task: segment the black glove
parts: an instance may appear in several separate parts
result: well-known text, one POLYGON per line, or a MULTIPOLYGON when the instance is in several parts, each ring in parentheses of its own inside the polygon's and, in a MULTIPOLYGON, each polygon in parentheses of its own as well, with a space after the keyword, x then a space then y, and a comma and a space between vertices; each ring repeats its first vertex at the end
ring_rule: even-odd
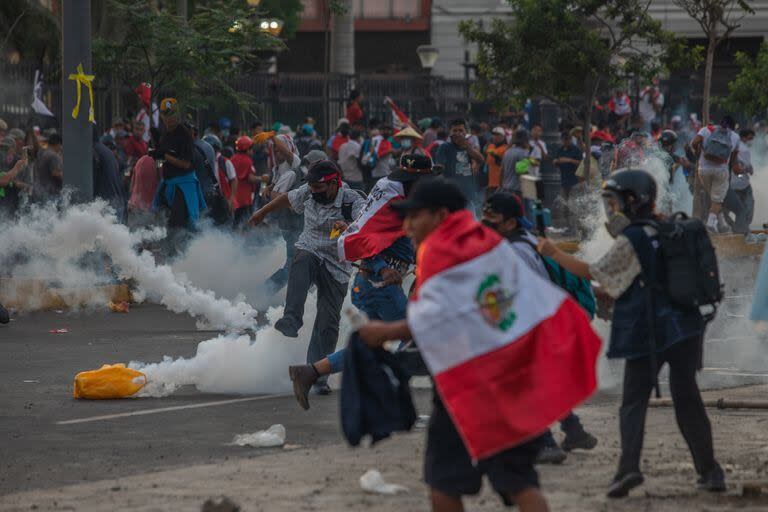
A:
POLYGON ((154 159, 156 160, 161 159, 163 159, 165 155, 165 151, 159 148, 150 148, 148 151, 148 155, 154 159))

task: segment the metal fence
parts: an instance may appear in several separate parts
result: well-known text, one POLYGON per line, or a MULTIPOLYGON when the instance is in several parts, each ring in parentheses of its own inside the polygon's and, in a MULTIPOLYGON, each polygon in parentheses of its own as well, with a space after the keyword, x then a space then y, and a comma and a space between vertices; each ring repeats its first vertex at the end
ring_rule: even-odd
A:
MULTIPOLYGON (((488 116, 489 106, 473 97, 469 81, 451 80, 424 74, 327 76, 328 104, 324 110, 324 90, 326 77, 321 74, 278 73, 274 74, 251 74, 233 79, 231 86, 237 91, 247 93, 253 99, 245 110, 234 104, 211 106, 197 110, 194 114, 199 126, 224 116, 231 118, 235 124, 246 126, 258 117, 267 124, 277 121, 296 127, 307 117, 314 117, 321 127, 333 127, 338 119, 344 115, 346 103, 350 90, 357 89, 364 94, 364 107, 367 117, 387 121, 391 120, 390 110, 384 103, 384 97, 389 96, 413 119, 438 116, 444 119, 458 116, 484 118, 488 116)), ((61 69, 57 66, 44 66, 0 64, 0 117, 14 124, 60 124, 61 115, 61 69), (55 121, 34 116, 30 107, 35 73, 38 68, 43 74, 43 100, 56 117, 55 121)), ((95 88, 95 112, 98 125, 107 126, 113 118, 136 112, 139 107, 138 99, 129 87, 110 84, 108 79, 97 77, 95 88)))

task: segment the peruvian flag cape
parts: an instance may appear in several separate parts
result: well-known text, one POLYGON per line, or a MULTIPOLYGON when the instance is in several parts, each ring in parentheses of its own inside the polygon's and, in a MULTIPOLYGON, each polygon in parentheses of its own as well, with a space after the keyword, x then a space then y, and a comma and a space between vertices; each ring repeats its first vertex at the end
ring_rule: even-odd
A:
POLYGON ((422 242, 417 253, 417 288, 408 306, 407 319, 414 338, 434 380, 438 392, 473 460, 480 460, 536 437, 591 395, 596 388, 596 363, 601 343, 582 308, 561 289, 526 268, 509 244, 496 233, 475 221, 471 212, 464 210, 452 214, 422 242))
POLYGON ((390 206, 393 201, 405 199, 405 194, 403 184, 385 177, 378 180, 368 197, 367 201, 360 215, 337 240, 339 256, 342 261, 355 261, 374 256, 390 246, 399 238, 406 235, 402 229, 403 219, 390 206))

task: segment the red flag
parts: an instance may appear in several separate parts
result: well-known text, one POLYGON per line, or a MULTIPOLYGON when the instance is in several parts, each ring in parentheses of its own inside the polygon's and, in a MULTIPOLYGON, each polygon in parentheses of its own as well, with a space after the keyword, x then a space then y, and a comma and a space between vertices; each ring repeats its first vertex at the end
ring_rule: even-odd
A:
POLYGON ((560 288, 524 268, 511 246, 496 233, 475 221, 471 212, 464 210, 450 215, 420 246, 417 256, 417 293, 408 305, 408 323, 441 397, 472 459, 482 459, 536 437, 593 393, 597 384, 595 367, 601 343, 583 310, 560 288))
POLYGON ((384 178, 380 178, 368 196, 368 200, 360 215, 338 239, 338 246, 339 256, 342 260, 355 261, 374 256, 390 246, 399 238, 405 235, 402 226, 403 222, 401 217, 390 206, 393 201, 404 199, 405 195, 402 183, 384 178))

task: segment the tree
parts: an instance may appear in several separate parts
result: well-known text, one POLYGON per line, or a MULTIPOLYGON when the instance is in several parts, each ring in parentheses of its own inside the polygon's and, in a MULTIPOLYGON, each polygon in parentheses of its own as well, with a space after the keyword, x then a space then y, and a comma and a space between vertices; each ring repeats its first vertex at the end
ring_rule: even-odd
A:
POLYGON ((754 10, 750 6, 747 0, 673 0, 692 18, 698 22, 707 40, 702 111, 702 120, 705 124, 709 122, 710 108, 711 83, 715 51, 722 41, 730 37, 733 32, 740 27, 741 20, 748 14, 754 14, 754 10))
POLYGON ((174 93, 186 105, 193 108, 208 105, 217 99, 234 100, 247 111, 249 98, 232 87, 231 79, 245 71, 255 69, 260 61, 257 52, 279 48, 282 44, 280 40, 259 29, 259 20, 244 2, 226 0, 212 1, 196 6, 192 15, 186 21, 168 10, 159 8, 154 0, 110 0, 113 16, 121 20, 121 37, 108 39, 98 36, 93 43, 94 65, 97 75, 105 76, 110 75, 131 88, 142 82, 150 82, 152 86, 152 101, 160 94, 174 93))
POLYGON ((732 112, 741 112, 749 116, 758 115, 764 115, 768 109, 768 89, 766 85, 768 81, 768 43, 763 42, 759 51, 754 58, 743 52, 737 52, 734 59, 740 70, 735 79, 728 84, 729 94, 721 103, 732 112))
POLYGON ((22 60, 41 63, 46 60, 50 61, 58 58, 60 39, 60 32, 58 23, 49 10, 36 0, 2 0, 0 4, 0 55, 5 55, 7 49, 12 48, 18 52, 22 60))
MULTIPOLYGON (((492 101, 499 110, 522 105, 526 98, 547 98, 561 104, 583 123, 585 138, 590 134, 593 104, 600 90, 633 76, 639 79, 649 79, 659 73, 663 68, 680 60, 685 52, 684 44, 662 28, 660 23, 650 17, 647 10, 652 0, 507 0, 513 10, 509 19, 495 18, 487 31, 478 21, 461 22, 460 31, 465 39, 478 45, 476 62, 479 81, 474 86, 481 99, 492 101), (575 100, 583 107, 575 110, 571 105, 575 100)), ((590 171, 590 159, 585 159, 585 170, 588 178, 590 171)))

